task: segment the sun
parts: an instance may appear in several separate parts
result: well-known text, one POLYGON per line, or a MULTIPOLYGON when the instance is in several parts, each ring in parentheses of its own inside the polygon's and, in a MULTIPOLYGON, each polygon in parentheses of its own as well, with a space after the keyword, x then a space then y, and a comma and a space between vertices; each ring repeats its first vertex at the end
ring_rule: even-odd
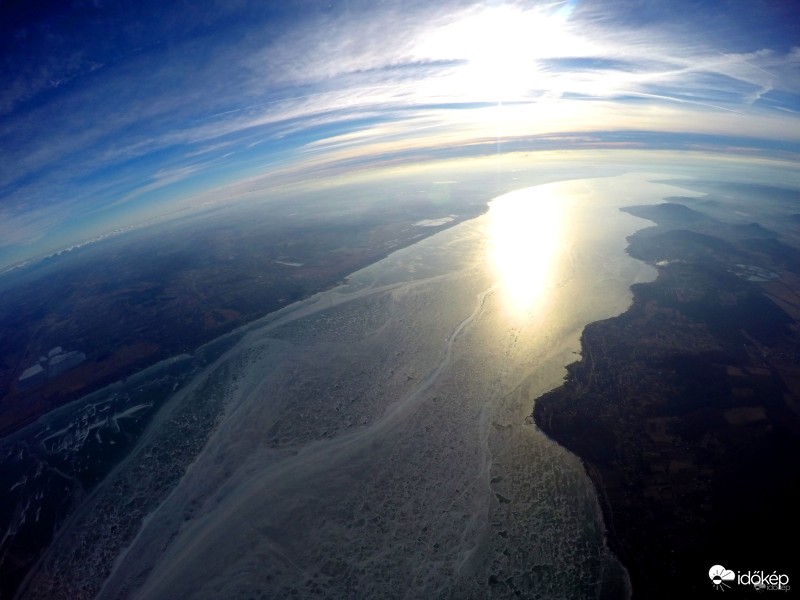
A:
POLYGON ((523 98, 532 90, 541 90, 548 87, 549 73, 540 63, 543 59, 573 54, 581 43, 569 28, 569 17, 576 2, 569 0, 529 9, 508 5, 491 6, 471 11, 454 21, 436 29, 424 40, 418 50, 422 54, 434 58, 461 61, 461 67, 455 70, 450 85, 465 98, 477 101, 510 102, 523 98))

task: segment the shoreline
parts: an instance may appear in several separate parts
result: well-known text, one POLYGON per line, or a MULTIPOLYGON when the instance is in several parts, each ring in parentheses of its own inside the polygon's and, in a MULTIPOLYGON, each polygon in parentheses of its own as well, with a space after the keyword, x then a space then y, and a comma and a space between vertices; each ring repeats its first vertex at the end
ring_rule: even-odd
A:
MULTIPOLYGON (((287 305, 277 298, 267 302, 264 312, 249 314, 243 313, 240 319, 227 320, 204 332, 191 347, 174 347, 157 342, 150 348, 144 349, 141 356, 133 355, 125 359, 129 361, 116 368, 113 364, 104 367, 104 362, 96 362, 90 353, 87 361, 59 376, 28 389, 20 389, 15 378, 0 403, 0 441, 34 424, 41 418, 64 406, 77 402, 88 396, 100 393, 153 366, 183 354, 189 354, 223 336, 229 335, 281 310, 345 283, 352 274, 381 260, 396 252, 466 221, 479 217, 488 211, 488 203, 484 203, 476 213, 475 207, 466 207, 463 215, 454 216, 451 221, 443 221, 439 226, 418 226, 411 230, 413 234, 391 246, 384 244, 366 252, 366 256, 346 261, 347 268, 346 272, 337 271, 328 275, 313 275, 320 279, 316 284, 312 281, 309 287, 287 305), (16 406, 26 412, 15 418, 9 414, 16 406)), ((292 267, 301 276, 304 268, 300 267, 292 267)), ((120 236, 109 239, 115 243, 121 242, 120 236)), ((91 244, 91 250, 95 249, 98 244, 91 244)), ((32 266, 39 269, 39 262, 32 266)), ((75 259, 71 254, 68 259, 75 259)))
POLYGON ((629 235, 626 253, 659 269, 655 281, 632 285, 633 301, 621 315, 587 325, 581 336, 581 359, 568 366, 564 384, 535 400, 531 417, 544 434, 579 457, 595 489, 602 510, 608 545, 629 573, 634 598, 671 598, 708 591, 707 569, 713 564, 789 572, 795 567, 769 543, 768 529, 792 519, 799 494, 790 482, 800 475, 800 467, 785 464, 786 452, 800 452, 800 419, 793 407, 798 393, 786 394, 798 348, 796 322, 764 293, 763 285, 735 271, 742 260, 790 280, 792 275, 775 262, 748 250, 754 227, 738 230, 682 205, 668 203, 650 207, 629 207, 622 210, 657 223, 629 235), (741 476, 742 469, 761 469, 767 480, 755 490, 741 476), (731 528, 729 522, 760 521, 765 527, 731 528))
MULTIPOLYGON (((118 440, 109 440, 116 452, 114 456, 108 455, 104 465, 96 465, 91 472, 74 473, 74 494, 93 498, 98 484, 114 476, 138 448, 165 409, 171 414, 177 410, 172 398, 192 394, 190 383, 196 374, 206 369, 248 333, 251 328, 260 324, 278 323, 315 302, 315 298, 346 283, 354 274, 400 251, 457 225, 485 214, 486 208, 480 214, 453 219, 437 227, 419 227, 412 230, 415 235, 392 247, 339 277, 295 300, 291 303, 257 315, 229 331, 222 332, 203 342, 188 352, 165 357, 155 363, 120 375, 118 379, 42 414, 0 437, 0 445, 10 448, 15 445, 25 446, 28 439, 38 439, 64 427, 65 432, 87 427, 86 423, 76 426, 88 406, 90 414, 87 429, 91 431, 96 421, 125 410, 129 404, 141 404, 136 395, 159 393, 161 399, 151 403, 148 409, 126 424, 118 440), (169 371, 181 382, 170 389, 140 390, 141 381, 162 371, 169 371)), ((169 486, 176 473, 183 472, 194 459, 205 437, 198 434, 189 439, 184 436, 176 443, 180 466, 174 473, 164 473, 165 486, 169 486)), ((8 572, 0 581, 0 587, 4 593, 15 590, 31 571, 27 567, 8 572)), ((222 404, 218 398, 202 409, 205 433, 213 429, 222 404)), ((198 427, 195 413, 198 409, 197 403, 192 403, 169 418, 198 427)), ((77 463, 85 462, 84 441, 75 439, 76 446, 69 449, 77 463)), ((58 526, 56 535, 64 535, 64 524, 74 520, 88 504, 77 512, 70 511, 66 521, 58 526)), ((45 513, 41 521, 58 520, 58 515, 45 513)), ((36 558, 28 567, 42 559, 45 554, 34 553, 36 558)), ((149 472, 157 472, 158 468, 154 466, 149 472)))

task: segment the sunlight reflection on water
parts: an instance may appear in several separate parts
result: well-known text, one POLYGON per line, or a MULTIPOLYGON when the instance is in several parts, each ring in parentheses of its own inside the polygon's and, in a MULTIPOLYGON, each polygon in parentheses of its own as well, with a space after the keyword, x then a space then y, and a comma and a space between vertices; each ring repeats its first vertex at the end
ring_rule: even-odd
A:
POLYGON ((545 307, 548 299, 548 291, 554 283, 558 258, 563 248, 562 242, 567 224, 566 213, 566 199, 562 197, 549 185, 515 191, 496 198, 490 204, 490 239, 489 250, 506 308, 512 315, 522 317, 545 307))

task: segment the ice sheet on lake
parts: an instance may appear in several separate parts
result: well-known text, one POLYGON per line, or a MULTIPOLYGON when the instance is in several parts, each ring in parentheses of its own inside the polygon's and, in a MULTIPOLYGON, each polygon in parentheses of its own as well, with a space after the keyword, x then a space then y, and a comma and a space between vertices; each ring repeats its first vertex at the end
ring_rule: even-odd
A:
POLYGON ((618 206, 656 201, 677 191, 671 186, 642 183, 641 176, 555 184, 570 208, 571 234, 563 240, 556 277, 548 287, 549 301, 524 319, 506 312, 488 259, 487 215, 447 230, 353 275, 348 283, 254 323, 245 337, 178 394, 148 432, 136 453, 111 476, 67 526, 43 563, 50 579, 33 576, 29 597, 75 597, 81 585, 94 591, 105 580, 99 598, 345 597, 378 598, 470 597, 533 595, 551 598, 619 596, 624 576, 604 546, 601 520, 593 490, 578 461, 525 422, 535 397, 559 384, 585 323, 621 313, 630 302, 629 284, 654 277, 652 270, 624 255, 625 237, 645 222, 616 210, 618 206), (202 447, 186 469, 185 444, 202 447), (125 518, 138 510, 144 522, 125 518), (204 424, 193 429, 193 416, 204 424), (113 533, 127 527, 127 537, 113 533))

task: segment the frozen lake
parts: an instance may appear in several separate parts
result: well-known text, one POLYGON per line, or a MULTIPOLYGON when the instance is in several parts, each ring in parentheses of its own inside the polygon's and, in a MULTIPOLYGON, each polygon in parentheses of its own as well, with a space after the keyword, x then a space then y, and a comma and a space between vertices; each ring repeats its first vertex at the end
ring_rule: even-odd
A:
POLYGON ((624 254, 626 236, 649 223, 616 210, 623 206, 656 202, 687 190, 647 182, 657 176, 630 175, 612 178, 568 181, 529 188, 494 200, 488 214, 440 233, 352 275, 347 283, 250 324, 245 335, 198 373, 166 403, 130 457, 118 466, 67 524, 28 583, 26 597, 91 597, 101 584, 100 598, 342 598, 614 598, 626 596, 625 574, 604 546, 602 520, 593 490, 578 460, 550 441, 526 420, 535 398, 559 384, 579 347, 580 332, 587 323, 619 314, 630 304, 630 284, 654 279, 654 270, 624 254), (174 463, 172 479, 155 477, 174 463), (210 414, 203 422, 198 407, 210 414))

